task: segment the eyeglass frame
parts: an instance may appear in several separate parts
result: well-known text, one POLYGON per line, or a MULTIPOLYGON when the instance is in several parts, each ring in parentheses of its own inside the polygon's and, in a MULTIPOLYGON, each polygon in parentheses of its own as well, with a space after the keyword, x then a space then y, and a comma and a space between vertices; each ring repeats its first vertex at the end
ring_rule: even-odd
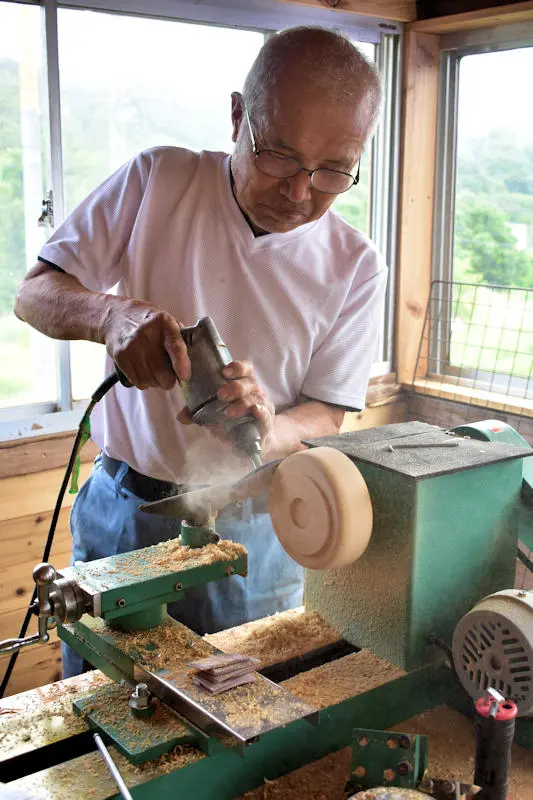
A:
POLYGON ((250 119, 246 105, 243 100, 243 106, 252 145, 252 149, 256 162, 256 168, 261 172, 269 177, 277 178, 279 180, 287 180, 295 177, 302 171, 307 172, 309 176, 311 186, 317 191, 325 194, 336 195, 343 194, 348 191, 359 183, 360 175, 360 158, 355 176, 350 173, 325 167, 320 167, 310 170, 304 167, 297 159, 292 156, 288 156, 275 150, 266 148, 261 150, 257 146, 250 119), (292 175, 283 177, 274 176, 264 172, 257 165, 257 159, 263 153, 272 153, 281 158, 294 161, 298 165, 299 169, 292 175), (322 171, 332 172, 352 178, 352 184, 342 191, 336 192, 329 192, 316 188, 313 183, 313 174, 322 171))

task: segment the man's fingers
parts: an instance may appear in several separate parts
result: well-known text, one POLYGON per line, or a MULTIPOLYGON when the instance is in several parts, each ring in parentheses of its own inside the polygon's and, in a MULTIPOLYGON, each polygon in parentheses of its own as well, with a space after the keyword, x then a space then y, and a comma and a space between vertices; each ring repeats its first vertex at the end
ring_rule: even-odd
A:
POLYGON ((223 370, 223 374, 227 379, 232 380, 248 377, 253 374, 253 366, 250 362, 242 361, 234 361, 227 365, 223 370))
POLYGON ((181 336, 179 322, 173 321, 165 330, 163 343, 172 365, 173 370, 177 377, 183 380, 188 380, 191 375, 191 366, 186 345, 181 336))
POLYGON ((231 402, 252 394, 256 394, 261 390, 255 377, 251 376, 252 377, 245 377, 230 381, 222 386, 218 392, 218 397, 224 402, 231 402))

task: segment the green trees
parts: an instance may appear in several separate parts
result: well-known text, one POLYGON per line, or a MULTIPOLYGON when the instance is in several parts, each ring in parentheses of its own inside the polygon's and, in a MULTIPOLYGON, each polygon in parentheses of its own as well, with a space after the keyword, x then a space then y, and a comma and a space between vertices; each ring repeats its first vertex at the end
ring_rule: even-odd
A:
POLYGON ((18 107, 18 66, 14 61, 4 60, 0 62, 0 107, 2 111, 2 122, 0 126, 0 316, 11 311, 15 290, 25 271, 24 236, 24 218, 22 184, 22 156, 18 107))
POLYGON ((533 237, 533 145, 520 140, 520 136, 505 130, 495 129, 480 138, 471 138, 461 143, 458 154, 454 251, 454 279, 512 286, 533 287, 533 249, 518 250, 516 238, 512 232, 511 223, 520 223, 526 226, 529 236, 533 237))

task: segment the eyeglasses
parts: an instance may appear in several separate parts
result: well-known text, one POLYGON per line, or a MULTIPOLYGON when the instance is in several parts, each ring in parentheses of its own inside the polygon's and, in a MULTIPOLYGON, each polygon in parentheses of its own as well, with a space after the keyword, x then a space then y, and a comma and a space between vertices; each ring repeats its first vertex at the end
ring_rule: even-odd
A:
POLYGON ((257 147, 248 112, 245 106, 244 108, 257 169, 264 174, 274 178, 286 179, 294 177, 302 171, 308 173, 312 187, 318 191, 330 194, 337 194, 344 193, 359 182, 360 172, 360 161, 355 176, 348 173, 323 167, 312 170, 303 167, 297 159, 269 149, 261 150, 257 147))

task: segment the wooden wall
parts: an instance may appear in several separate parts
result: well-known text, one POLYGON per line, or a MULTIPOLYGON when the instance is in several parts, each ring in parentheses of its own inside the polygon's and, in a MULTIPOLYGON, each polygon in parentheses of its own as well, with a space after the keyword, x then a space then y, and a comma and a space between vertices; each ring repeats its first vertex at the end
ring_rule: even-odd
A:
MULTIPOLYGON (((0 551, 2 555, 2 569, 0 575, 0 639, 10 638, 18 635, 34 586, 32 575, 33 567, 40 562, 50 523, 53 508, 63 477, 64 467, 0 479, 0 551)), ((29 648, 21 652, 9 686, 8 695, 51 682, 60 677, 61 665, 59 642, 54 632, 50 643, 29 648)), ((68 518, 73 496, 67 493, 56 531, 50 562, 58 568, 68 565, 70 557, 70 538, 68 518)), ((82 480, 88 475, 91 465, 86 463, 82 465, 82 480)), ((4 672, 8 658, 3 656, 0 660, 0 675, 4 672)), ((36 633, 37 619, 33 617, 28 633, 36 633)), ((0 459, 6 453, 2 449, 0 459)))

